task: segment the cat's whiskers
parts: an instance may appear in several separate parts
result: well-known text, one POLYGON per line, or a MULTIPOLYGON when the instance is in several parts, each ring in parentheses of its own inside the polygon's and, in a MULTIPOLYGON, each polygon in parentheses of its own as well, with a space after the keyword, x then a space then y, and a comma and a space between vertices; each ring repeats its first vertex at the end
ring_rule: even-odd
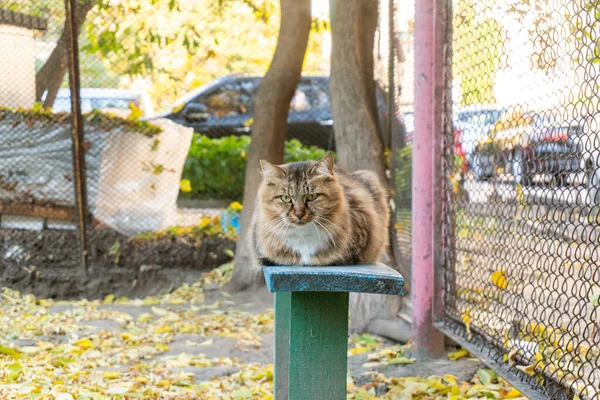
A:
POLYGON ((316 219, 318 219, 321 223, 324 228, 329 231, 336 235, 337 239, 341 240, 342 239, 339 233, 340 227, 336 224, 327 218, 321 216, 317 216, 316 219), (331 224, 333 228, 326 228, 325 223, 331 224))
POLYGON ((275 239, 279 240, 279 236, 292 224, 285 218, 282 220, 282 224, 278 225, 278 229, 274 232, 267 238, 268 242, 271 242, 275 240, 275 239))
POLYGON ((280 222, 284 219, 283 215, 272 220, 270 220, 265 223, 261 225, 260 226, 260 230, 265 229, 271 225, 273 225, 276 223, 280 222))
MULTIPOLYGON (((314 219, 314 222, 320 226, 327 233, 329 237, 331 242, 334 242, 334 239, 332 234, 328 228, 321 222, 317 219, 314 219)), ((320 234, 320 229, 316 229, 319 233, 319 237, 321 237, 320 234)))
POLYGON ((319 228, 315 226, 315 222, 318 223, 318 221, 314 220, 311 222, 316 229, 318 233, 319 237, 319 241, 322 241, 322 238, 320 229, 317 229, 319 228))
POLYGON ((281 225, 285 223, 285 217, 279 217, 265 224, 261 227, 261 233, 266 234, 278 229, 281 225))

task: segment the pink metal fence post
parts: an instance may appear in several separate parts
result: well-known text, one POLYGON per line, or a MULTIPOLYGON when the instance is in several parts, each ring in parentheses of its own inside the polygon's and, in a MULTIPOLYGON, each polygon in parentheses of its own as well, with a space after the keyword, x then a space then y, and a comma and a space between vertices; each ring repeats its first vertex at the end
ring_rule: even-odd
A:
POLYGON ((444 350, 444 336, 433 326, 434 310, 438 306, 441 296, 441 285, 436 285, 435 278, 436 268, 441 268, 440 246, 441 200, 440 181, 442 118, 442 109, 444 89, 443 63, 444 59, 443 49, 444 43, 442 24, 442 0, 416 0, 415 9, 415 64, 414 73, 415 95, 414 103, 415 131, 413 142, 412 174, 412 280, 410 289, 412 297, 413 310, 412 341, 416 354, 419 358, 438 357, 442 355, 444 350))

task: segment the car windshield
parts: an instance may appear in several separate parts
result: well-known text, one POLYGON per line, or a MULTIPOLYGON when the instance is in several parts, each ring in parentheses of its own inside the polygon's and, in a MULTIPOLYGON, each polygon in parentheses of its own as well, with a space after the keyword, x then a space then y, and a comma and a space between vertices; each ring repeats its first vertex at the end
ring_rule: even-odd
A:
POLYGON ((460 122, 475 125, 487 125, 492 124, 497 121, 500 115, 500 110, 479 110, 477 111, 471 111, 459 112, 458 119, 460 122))
MULTIPOLYGON (((227 82, 216 87, 205 94, 201 94, 191 101, 191 103, 204 106, 211 118, 216 119, 226 117, 232 117, 252 114, 255 97, 260 83, 260 79, 250 78, 248 79, 238 79, 227 82)), ((304 78, 300 81, 290 103, 290 111, 295 112, 311 112, 325 110, 329 110, 330 106, 329 86, 327 80, 313 79, 304 78)))

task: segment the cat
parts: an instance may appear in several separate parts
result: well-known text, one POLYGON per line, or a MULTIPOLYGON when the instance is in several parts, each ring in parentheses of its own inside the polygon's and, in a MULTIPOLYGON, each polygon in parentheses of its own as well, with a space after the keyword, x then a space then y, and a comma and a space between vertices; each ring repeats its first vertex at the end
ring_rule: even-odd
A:
POLYGON ((327 154, 319 161, 296 162, 283 165, 274 165, 264 160, 260 162, 263 179, 258 191, 256 207, 250 227, 249 246, 254 267, 281 265, 323 266, 369 264, 377 263, 388 244, 389 211, 385 187, 374 172, 362 170, 351 173, 335 165, 333 155, 327 154))

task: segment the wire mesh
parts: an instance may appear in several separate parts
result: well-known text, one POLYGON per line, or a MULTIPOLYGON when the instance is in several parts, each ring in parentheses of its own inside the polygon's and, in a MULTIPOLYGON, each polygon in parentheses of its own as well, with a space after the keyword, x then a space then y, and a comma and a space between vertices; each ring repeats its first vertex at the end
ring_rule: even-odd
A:
MULTIPOLYGON (((245 167, 253 124, 254 101, 260 82, 270 63, 277 41, 280 13, 278 0, 216 2, 175 0, 107 2, 99 0, 76 1, 74 14, 79 56, 80 98, 83 122, 83 142, 88 224, 91 260, 119 263, 119 247, 125 240, 158 232, 173 232, 204 224, 217 216, 226 216, 223 210, 234 201, 242 201, 245 167)), ((0 4, 0 27, 3 31, 2 54, 11 55, 3 58, 0 98, 2 135, 6 157, 0 158, 2 234, 15 235, 15 229, 77 229, 77 200, 75 196, 71 131, 71 94, 67 77, 69 47, 65 24, 65 3, 61 0, 16 0, 0 4)), ((302 77, 290 105, 284 161, 288 162, 320 158, 328 151, 336 151, 329 91, 329 62, 331 42, 328 2, 313 2, 312 25, 302 77)), ((390 37, 389 18, 400 13, 381 13, 375 55, 379 66, 375 72, 377 106, 382 127, 387 133, 389 125, 404 144, 399 104, 401 76, 397 76, 390 96, 390 67, 397 75, 403 55, 395 49, 390 60, 390 40, 396 43, 396 30, 390 37)), ((403 183, 401 202, 409 205, 409 186, 403 183)), ((38 245, 41 254, 52 240, 64 240, 54 237, 38 245)), ((381 1, 383 8, 396 2, 381 1)), ((74 231, 68 242, 76 244, 74 231)))
MULTIPOLYGON (((54 228, 73 229, 74 209, 73 170, 71 156, 71 126, 69 116, 65 114, 52 115, 34 104, 44 101, 47 94, 42 85, 45 76, 42 66, 47 63, 60 36, 65 17, 64 4, 61 0, 38 2, 11 0, 0 5, 0 52, 2 56, 0 62, 0 153, 0 227, 7 229, 41 229, 45 226, 54 228)), ((64 76, 66 72, 66 65, 60 72, 64 76)))
POLYGON ((598 365, 598 312, 599 276, 597 272, 598 216, 598 60, 596 34, 600 9, 598 3, 578 0, 476 2, 468 0, 451 1, 452 18, 449 27, 447 68, 449 84, 446 109, 445 154, 446 285, 445 298, 446 327, 462 337, 461 341, 474 344, 487 354, 491 362, 504 367, 513 380, 553 398, 574 397, 597 398, 600 381, 598 365))
MULTIPOLYGON (((82 96, 84 112, 118 115, 129 120, 129 127, 125 127, 116 119, 106 122, 103 132, 86 129, 86 139, 91 145, 86 157, 90 208, 98 226, 109 226, 127 235, 164 230, 171 227, 196 225, 208 216, 217 215, 232 202, 242 200, 245 168, 253 122, 254 102, 261 79, 267 69, 276 45, 279 22, 279 1, 266 0, 253 2, 169 1, 155 2, 152 7, 143 7, 144 2, 130 1, 113 6, 91 8, 80 35, 82 96)), ((315 158, 335 148, 329 99, 328 60, 329 27, 326 12, 315 15, 302 79, 290 104, 285 161, 315 158)))

